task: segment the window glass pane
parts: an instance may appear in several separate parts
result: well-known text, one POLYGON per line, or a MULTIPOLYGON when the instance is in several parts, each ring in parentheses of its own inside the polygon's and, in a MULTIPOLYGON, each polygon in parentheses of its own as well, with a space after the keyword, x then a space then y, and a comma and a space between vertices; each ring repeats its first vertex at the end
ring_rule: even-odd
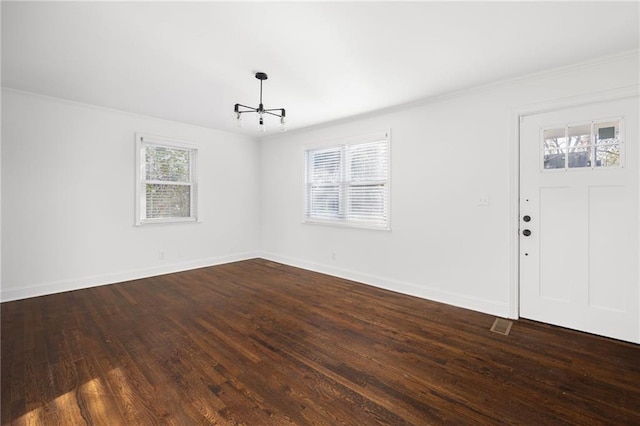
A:
POLYGON ((594 130, 596 142, 595 157, 596 155, 596 167, 615 167, 620 166, 621 162, 620 154, 620 122, 616 120, 617 121, 612 121, 597 123, 594 126, 594 130))
POLYGON ((348 152, 349 163, 348 165, 349 179, 352 181, 362 181, 383 180, 387 180, 387 148, 386 141, 376 142, 356 145, 349 147, 348 152))
POLYGON ((543 145, 544 149, 551 150, 565 150, 567 146, 567 139, 565 133, 565 129, 563 126, 562 128, 548 129, 544 130, 544 134, 543 145))
POLYGON ((336 218, 339 217, 340 205, 340 188, 337 184, 330 186, 312 186, 308 187, 309 216, 316 217, 336 218))
POLYGON ((348 190, 349 204, 349 219, 360 219, 369 220, 373 219, 383 221, 385 218, 386 207, 385 209, 386 195, 385 185, 380 184, 376 185, 351 185, 348 190))
POLYGON ((569 139, 569 147, 587 146, 591 145, 591 124, 583 124, 585 125, 574 126, 568 127, 567 131, 569 139))
POLYGON ((181 217, 190 217, 191 195, 191 185, 151 184, 146 184, 146 219, 158 218, 181 217))
POLYGON ((568 152, 569 150, 568 164, 568 168, 591 167, 591 124, 586 124, 584 125, 568 127, 568 152))
POLYGON ((594 129, 596 140, 596 145, 603 144, 616 144, 620 142, 619 137, 619 121, 609 122, 597 123, 594 125, 594 129))
POLYGON ((582 147, 580 148, 572 148, 569 153, 568 163, 568 167, 570 168, 591 167, 591 147, 582 147))
POLYGON ((341 168, 342 148, 330 148, 332 149, 313 151, 308 152, 308 182, 316 183, 331 182, 338 182, 341 176, 341 168))
POLYGON ((190 156, 191 152, 189 150, 177 149, 165 147, 147 146, 145 150, 145 158, 146 180, 151 180, 175 182, 190 182, 190 156))
POLYGON ((546 151, 545 149, 544 158, 544 169, 554 169, 565 168, 565 155, 566 155, 564 151, 560 152, 561 153, 546 151))
POLYGON ((596 167, 611 167, 620 166, 620 145, 616 144, 617 145, 600 145, 596 146, 596 167))
POLYGON ((550 169, 565 168, 565 161, 568 145, 568 141, 565 135, 565 127, 561 128, 551 129, 544 130, 543 143, 544 167, 546 169, 550 169))

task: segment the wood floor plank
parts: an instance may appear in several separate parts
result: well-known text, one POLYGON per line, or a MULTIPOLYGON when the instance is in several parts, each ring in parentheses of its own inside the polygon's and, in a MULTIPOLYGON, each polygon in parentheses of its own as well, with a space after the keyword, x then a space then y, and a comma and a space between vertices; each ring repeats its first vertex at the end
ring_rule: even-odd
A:
POLYGON ((316 425, 539 424, 640 425, 640 346, 524 320, 515 321, 508 337, 489 332, 493 317, 259 259, 1 304, 2 366, 1 425, 39 424, 104 425, 316 425))

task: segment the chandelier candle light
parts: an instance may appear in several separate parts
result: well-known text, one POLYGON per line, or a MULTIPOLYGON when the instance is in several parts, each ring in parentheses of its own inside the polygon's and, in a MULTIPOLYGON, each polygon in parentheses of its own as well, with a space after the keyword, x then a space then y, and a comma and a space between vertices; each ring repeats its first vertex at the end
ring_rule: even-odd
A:
POLYGON ((280 131, 286 131, 286 113, 284 108, 268 109, 264 109, 262 98, 262 82, 268 78, 267 73, 257 72, 254 77, 260 81, 260 97, 259 106, 256 108, 240 104, 235 104, 234 111, 238 127, 242 127, 241 114, 248 113, 257 113, 258 115, 259 130, 262 132, 266 132, 266 127, 263 116, 266 114, 272 115, 280 118, 280 131))

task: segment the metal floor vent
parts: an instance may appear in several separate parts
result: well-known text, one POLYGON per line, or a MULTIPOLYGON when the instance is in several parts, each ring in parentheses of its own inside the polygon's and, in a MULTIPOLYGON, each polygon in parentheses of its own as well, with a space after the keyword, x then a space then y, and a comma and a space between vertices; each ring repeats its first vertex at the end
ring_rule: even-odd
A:
POLYGON ((490 329, 492 332, 504 335, 509 335, 509 333, 514 322, 500 318, 496 318, 491 328, 490 329))

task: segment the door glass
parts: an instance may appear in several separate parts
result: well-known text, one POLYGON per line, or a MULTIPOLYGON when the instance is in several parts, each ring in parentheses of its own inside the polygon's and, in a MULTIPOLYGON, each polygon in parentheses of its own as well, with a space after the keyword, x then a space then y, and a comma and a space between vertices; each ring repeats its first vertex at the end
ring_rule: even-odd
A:
POLYGON ((569 154, 568 161, 568 168, 591 167, 591 154, 592 150, 591 137, 591 123, 583 125, 568 127, 568 150, 569 154))
POLYGON ((564 169, 565 165, 567 148, 567 139, 564 126, 563 128, 548 129, 544 130, 543 141, 543 147, 544 169, 564 169))
POLYGON ((543 135, 542 152, 544 169, 568 169, 617 167, 621 166, 622 142, 620 135, 620 126, 621 120, 609 120, 600 122, 594 121, 577 125, 545 129, 543 135))
POLYGON ((609 167, 620 166, 620 146, 616 144, 617 145, 602 145, 596 147, 596 163, 598 167, 609 167))
POLYGON ((609 121, 609 122, 594 123, 595 151, 596 167, 616 167, 621 165, 620 153, 620 125, 619 121, 609 121))

